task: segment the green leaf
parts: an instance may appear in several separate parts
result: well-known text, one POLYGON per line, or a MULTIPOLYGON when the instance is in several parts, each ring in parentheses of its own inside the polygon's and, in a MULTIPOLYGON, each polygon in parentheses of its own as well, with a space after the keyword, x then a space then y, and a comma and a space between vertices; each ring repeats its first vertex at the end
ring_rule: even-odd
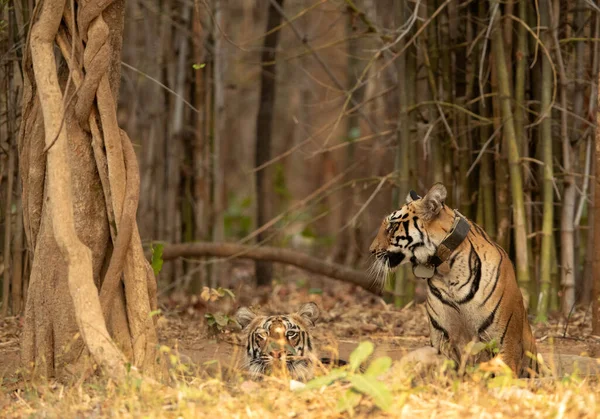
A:
POLYGON ((349 388, 346 393, 338 400, 337 407, 338 412, 342 412, 347 411, 351 412, 359 403, 361 399, 361 394, 349 388))
POLYGON ((158 275, 162 269, 163 263, 163 258, 162 260, 164 246, 160 243, 152 246, 152 257, 151 264, 155 275, 158 275))
POLYGON ((319 288, 310 288, 308 291, 309 294, 316 294, 320 295, 323 294, 323 290, 319 288))
POLYGON ((216 323, 215 319, 213 315, 209 313, 207 313, 206 312, 205 317, 207 320, 207 324, 212 327, 212 325, 213 327, 216 323))
POLYGON ((229 322, 229 317, 225 315, 220 313, 216 313, 215 315, 214 313, 214 318, 218 326, 225 327, 229 322))
POLYGON ((385 357, 380 357, 374 360, 369 366, 365 373, 368 376, 377 377, 383 374, 388 371, 392 364, 392 359, 387 356, 383 356, 385 357))
POLYGON ((192 65, 193 69, 196 70, 201 69, 205 67, 206 67, 206 63, 202 63, 198 64, 196 63, 192 65))
POLYGON ((233 300, 235 300, 235 295, 230 289, 224 288, 219 288, 222 294, 220 295, 223 296, 226 294, 230 296, 229 297, 233 300))
POLYGON ((391 407, 392 401, 392 395, 386 385, 379 381, 374 376, 354 375, 350 377, 350 381, 354 389, 372 398, 373 402, 381 409, 385 411, 391 407))
POLYGON ((351 370, 353 371, 357 370, 364 361, 373 353, 374 347, 372 342, 365 341, 360 343, 356 349, 352 352, 349 358, 350 366, 351 370))
POLYGON ((327 386, 339 379, 345 378, 347 374, 346 371, 339 369, 333 369, 330 373, 324 376, 317 377, 308 382, 305 389, 319 389, 323 387, 323 386, 327 386))

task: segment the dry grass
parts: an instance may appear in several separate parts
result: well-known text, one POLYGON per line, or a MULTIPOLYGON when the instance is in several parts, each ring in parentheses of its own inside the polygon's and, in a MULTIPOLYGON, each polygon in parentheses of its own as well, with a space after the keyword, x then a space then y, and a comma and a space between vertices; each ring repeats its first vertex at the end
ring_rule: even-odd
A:
POLYGON ((370 397, 362 396, 358 405, 352 412, 341 412, 339 406, 350 386, 347 382, 337 382, 328 387, 312 390, 290 390, 289 381, 273 378, 259 383, 247 381, 237 374, 218 374, 212 378, 203 373, 196 377, 196 372, 178 373, 172 386, 152 388, 135 381, 119 387, 100 377, 84 384, 68 386, 54 382, 41 382, 3 397, 0 401, 0 416, 5 417, 150 417, 271 418, 292 417, 321 418, 353 416, 362 417, 463 417, 533 417, 576 418, 600 416, 600 389, 597 381, 573 376, 559 380, 546 380, 539 382, 516 380, 503 376, 491 378, 485 372, 474 372, 462 379, 456 378, 442 367, 420 378, 412 371, 396 363, 380 379, 392 393, 391 406, 386 413, 375 407, 370 397))
MULTIPOLYGON (((234 418, 305 418, 370 417, 445 418, 540 417, 567 418, 600 417, 600 385, 597 379, 571 374, 567 377, 534 381, 516 380, 506 376, 498 366, 490 363, 459 378, 444 366, 437 366, 425 373, 400 363, 394 353, 420 345, 427 341, 427 323, 420 306, 399 310, 362 291, 334 283, 322 282, 320 292, 309 291, 309 285, 289 282, 266 290, 235 289, 238 299, 209 305, 195 297, 163 300, 161 306, 164 314, 159 332, 166 357, 173 363, 170 385, 157 388, 136 381, 118 386, 104 377, 95 377, 85 382, 68 385, 59 382, 37 381, 18 391, 0 393, 0 417, 97 418, 101 417, 234 418), (384 352, 376 350, 374 357, 390 355, 394 360, 390 369, 377 378, 391 394, 389 410, 378 409, 371 397, 354 393, 352 399, 358 402, 355 408, 343 411, 340 407, 352 386, 349 379, 335 381, 331 385, 313 389, 290 390, 290 380, 271 378, 259 383, 246 380, 239 372, 219 368, 218 362, 208 362, 216 351, 225 346, 230 352, 220 354, 222 365, 229 365, 231 349, 239 351, 240 347, 206 335, 204 314, 219 311, 230 316, 239 305, 255 305, 265 312, 286 312, 307 301, 315 301, 323 310, 323 319, 314 332, 322 349, 326 342, 338 341, 353 349, 358 341, 371 340, 384 352), (185 356, 178 358, 167 347, 180 349, 185 356), (183 364, 179 359, 194 360, 195 365, 183 364), (496 378, 490 378, 490 370, 496 372, 496 378)), ((556 348, 562 353, 600 357, 600 341, 590 336, 589 315, 580 310, 572 319, 566 332, 563 323, 556 320, 548 326, 535 328, 538 341, 547 351, 551 342, 563 337, 556 348)), ((5 352, 0 351, 0 384, 10 383, 6 368, 7 354, 16 357, 21 325, 17 318, 0 323, 0 339, 6 343, 5 352)), ((234 335, 227 335, 227 341, 235 342, 234 335)))

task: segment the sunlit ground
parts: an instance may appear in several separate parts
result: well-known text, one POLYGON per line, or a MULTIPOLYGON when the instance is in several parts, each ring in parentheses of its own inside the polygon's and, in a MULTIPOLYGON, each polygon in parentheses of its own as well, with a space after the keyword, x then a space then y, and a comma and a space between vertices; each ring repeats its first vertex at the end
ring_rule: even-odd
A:
POLYGON ((312 280, 309 285, 304 274, 286 270, 286 281, 267 289, 255 290, 250 286, 234 289, 235 301, 228 295, 210 297, 206 294, 196 296, 172 295, 161 300, 161 314, 158 323, 163 359, 170 364, 170 385, 152 385, 132 380, 118 386, 100 375, 83 382, 66 383, 40 380, 17 386, 18 342, 22 326, 21 319, 8 319, 0 325, 0 374, 4 391, 0 396, 0 417, 130 417, 291 418, 366 417, 524 417, 580 418, 600 416, 598 379, 587 372, 600 370, 600 339, 591 335, 589 314, 582 308, 573 315, 568 325, 555 317, 548 326, 534 326, 539 349, 555 376, 532 380, 515 380, 497 363, 486 363, 477 368, 466 368, 464 376, 459 377, 447 364, 438 364, 426 369, 418 366, 401 364, 400 358, 411 349, 428 345, 428 328, 422 305, 399 309, 364 291, 328 280, 312 280), (252 306, 265 313, 290 312, 306 301, 315 301, 322 310, 321 320, 312 333, 321 352, 334 351, 351 364, 335 371, 319 367, 316 379, 305 387, 284 377, 272 377, 260 382, 249 381, 237 368, 243 345, 232 323, 227 321, 240 305, 252 306), (564 366, 553 365, 552 353, 566 354, 574 359, 588 360, 580 365, 568 359, 564 366), (206 317, 229 323, 224 327, 207 327, 206 317), (358 345, 366 341, 373 342, 374 352, 369 344, 358 345))

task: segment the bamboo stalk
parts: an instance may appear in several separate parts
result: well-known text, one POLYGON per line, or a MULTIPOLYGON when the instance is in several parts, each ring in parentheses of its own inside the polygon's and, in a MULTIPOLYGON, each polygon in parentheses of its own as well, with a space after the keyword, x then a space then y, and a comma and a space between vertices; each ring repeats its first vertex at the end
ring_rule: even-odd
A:
MULTIPOLYGON (((517 143, 519 150, 521 156, 527 156, 527 151, 528 147, 526 133, 526 104, 525 100, 526 78, 528 63, 528 39, 526 27, 523 25, 518 25, 518 32, 517 49, 515 52, 516 69, 515 80, 515 130, 517 143)), ((527 0, 519 0, 519 17, 523 22, 527 22, 527 0)), ((525 161, 523 164, 523 179, 527 178, 529 171, 529 163, 525 161)))
MULTIPOLYGON (((415 74, 409 74, 409 70, 407 63, 407 54, 404 54, 397 59, 397 72, 400 85, 398 90, 399 94, 399 110, 396 137, 396 152, 394 166, 394 170, 396 174, 396 186, 392 192, 392 204, 393 208, 398 208, 402 205, 401 200, 409 193, 409 169, 410 163, 409 159, 410 125, 410 118, 408 112, 410 106, 408 92, 402 83, 411 83, 415 78, 415 74)), ((406 294, 407 272, 403 267, 395 272, 395 305, 399 307, 404 305, 409 302, 406 294)), ((408 4, 407 0, 403 0, 396 3, 396 15, 398 18, 397 27, 403 25, 407 18, 408 4)), ((399 49, 404 49, 405 41, 401 40, 398 45, 399 49)))
MULTIPOLYGON (((516 262, 517 279, 522 288, 529 291, 531 284, 529 272, 528 254, 529 254, 526 228, 522 180, 519 155, 515 132, 513 115, 511 105, 511 93, 505 56, 502 34, 500 30, 492 30, 492 49, 498 73, 498 83, 502 115, 503 126, 508 154, 512 201, 513 205, 513 218, 515 234, 516 262)), ((498 0, 490 0, 491 8, 499 5, 498 0)), ((497 15, 500 16, 502 12, 498 11, 497 15)))
MULTIPOLYGON (((423 50, 423 56, 424 64, 427 70, 428 81, 430 90, 430 94, 433 101, 437 101, 437 88, 436 75, 438 71, 439 59, 439 49, 437 39, 437 25, 438 20, 436 19, 427 27, 426 46, 423 50)), ((431 169, 432 177, 429 184, 444 182, 442 138, 434 131, 431 135, 430 142, 431 158, 430 158, 432 170, 431 169)), ((429 114, 429 123, 433 124, 438 115, 438 110, 434 104, 431 104, 429 114)), ((426 10, 433 12, 436 5, 434 0, 428 0, 426 10)))
MULTIPOLYGON (((494 185, 494 161, 492 160, 494 147, 489 147, 482 155, 479 172, 480 200, 482 201, 483 225, 485 230, 493 240, 497 241, 496 204, 496 195, 495 190, 501 185, 494 185)), ((484 79, 479 82, 481 99, 477 104, 478 114, 487 119, 491 116, 490 107, 491 101, 484 97, 488 91, 489 83, 485 83, 484 79)), ((483 124, 479 126, 479 144, 483 148, 490 138, 492 134, 491 126, 487 124, 483 124)), ((479 4, 479 16, 483 22, 485 16, 486 2, 481 0, 479 4)), ((483 48, 483 43, 479 42, 477 50, 477 57, 481 56, 483 48)), ((497 127, 497 119, 493 118, 494 126, 494 131, 497 127)), ((499 210, 497 215, 503 214, 499 210)), ((502 183, 501 181, 496 183, 502 183)))
MULTIPOLYGON (((542 169, 543 175, 543 206, 542 239, 540 258, 540 289, 536 317, 536 322, 547 322, 548 309, 552 279, 553 230, 554 212, 554 193, 553 186, 554 178, 553 167, 552 138, 551 126, 552 122, 551 114, 547 113, 541 121, 539 132, 539 142, 541 149, 542 160, 544 164, 542 169)), ((552 93, 552 70, 548 59, 544 54, 542 58, 542 80, 540 106, 542 110, 549 109, 552 93)), ((548 26, 548 12, 543 10, 541 13, 543 26, 548 26)), ((550 34, 547 28, 543 34, 544 43, 550 41, 550 34)))

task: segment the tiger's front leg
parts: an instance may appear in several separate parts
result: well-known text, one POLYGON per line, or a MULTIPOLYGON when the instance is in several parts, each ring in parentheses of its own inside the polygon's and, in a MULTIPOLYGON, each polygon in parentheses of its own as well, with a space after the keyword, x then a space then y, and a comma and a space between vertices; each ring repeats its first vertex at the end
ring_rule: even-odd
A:
POLYGON ((437 324, 437 323, 430 321, 430 338, 431 346, 436 349, 438 354, 443 355, 447 359, 449 359, 455 362, 457 367, 459 366, 461 361, 460 357, 460 353, 457 349, 455 345, 451 342, 446 331, 437 324))

